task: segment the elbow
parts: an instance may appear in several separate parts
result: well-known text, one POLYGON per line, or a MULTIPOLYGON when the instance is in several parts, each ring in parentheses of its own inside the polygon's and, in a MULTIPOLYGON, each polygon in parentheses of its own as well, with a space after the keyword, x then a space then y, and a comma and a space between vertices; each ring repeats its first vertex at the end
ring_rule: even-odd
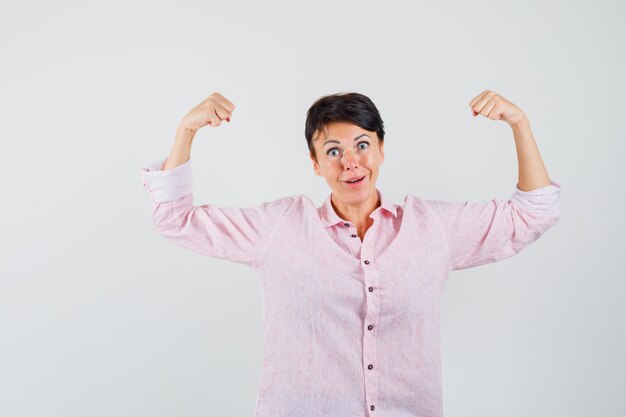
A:
POLYGON ((152 225, 157 231, 162 232, 163 230, 168 231, 172 229, 178 229, 186 221, 193 209, 192 200, 192 195, 186 195, 179 199, 158 203, 153 203, 152 208, 152 225))
POLYGON ((180 225, 184 220, 181 218, 185 216, 185 213, 177 210, 173 207, 172 203, 157 203, 153 205, 152 214, 152 226, 155 231, 164 236, 169 236, 177 234, 180 229, 180 225))
POLYGON ((554 226, 560 219, 560 211, 557 205, 548 210, 540 211, 529 211, 521 209, 515 210, 512 218, 513 226, 513 240, 517 242, 516 249, 516 253, 524 247, 535 241, 543 235, 546 231, 554 226))

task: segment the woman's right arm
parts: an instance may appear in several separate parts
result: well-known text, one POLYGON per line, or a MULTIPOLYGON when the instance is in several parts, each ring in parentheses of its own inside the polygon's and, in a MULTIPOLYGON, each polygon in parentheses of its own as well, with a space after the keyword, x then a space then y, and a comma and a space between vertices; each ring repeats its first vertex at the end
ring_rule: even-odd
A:
POLYGON ((208 97, 189 112, 182 120, 177 129, 175 139, 166 163, 163 169, 168 170, 176 167, 184 163, 189 160, 191 151, 191 146, 197 130, 207 125, 217 127, 221 125, 222 119, 230 122, 230 118, 235 107, 233 103, 216 91, 208 97))
POLYGON ((181 123, 177 129, 175 138, 169 155, 163 168, 163 170, 169 170, 179 166, 186 162, 190 159, 191 149, 192 143, 195 136, 196 132, 187 128, 181 123))
POLYGON ((209 204, 193 206, 191 163, 190 158, 191 144, 197 130, 207 124, 216 127, 220 125, 222 120, 229 120, 235 106, 218 93, 214 93, 192 110, 183 120, 179 126, 169 156, 142 168, 141 172, 143 185, 149 190, 152 202, 152 226, 163 236, 178 245, 208 256, 234 261, 256 268, 266 248, 275 228, 295 198, 287 197, 244 208, 232 207, 219 207, 209 204))

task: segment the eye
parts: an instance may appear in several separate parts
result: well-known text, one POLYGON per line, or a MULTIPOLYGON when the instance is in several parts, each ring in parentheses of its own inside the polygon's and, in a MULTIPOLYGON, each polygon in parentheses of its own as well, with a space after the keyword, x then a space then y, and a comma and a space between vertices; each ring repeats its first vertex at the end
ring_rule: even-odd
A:
POLYGON ((359 143, 359 145, 360 149, 367 149, 369 147, 369 143, 365 141, 363 141, 359 143), (367 145, 365 147, 361 147, 360 145, 361 145, 363 144, 367 145))
POLYGON ((327 153, 327 155, 332 156, 338 156, 335 154, 336 155, 331 154, 331 152, 336 151, 338 152, 338 148, 334 148, 330 149, 327 153))

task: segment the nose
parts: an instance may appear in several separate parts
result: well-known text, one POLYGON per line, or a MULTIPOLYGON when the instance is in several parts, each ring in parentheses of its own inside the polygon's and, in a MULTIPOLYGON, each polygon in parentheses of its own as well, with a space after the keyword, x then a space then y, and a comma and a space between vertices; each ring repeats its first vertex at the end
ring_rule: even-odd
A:
POLYGON ((344 154, 342 158, 342 163, 344 167, 344 169, 348 170, 352 169, 353 170, 357 168, 358 166, 357 159, 351 150, 347 150, 344 154))

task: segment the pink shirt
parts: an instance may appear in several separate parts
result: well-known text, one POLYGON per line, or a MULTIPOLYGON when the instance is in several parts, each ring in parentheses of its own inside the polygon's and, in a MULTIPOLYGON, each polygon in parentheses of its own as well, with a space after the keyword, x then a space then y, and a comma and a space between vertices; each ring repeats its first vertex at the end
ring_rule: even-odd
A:
POLYGON ((163 236, 176 244, 205 255, 248 265, 259 275, 263 293, 263 361, 255 417, 439 417, 443 415, 440 351, 440 326, 439 303, 449 272, 493 262, 513 256, 537 239, 559 220, 558 200, 562 189, 558 182, 526 193, 516 188, 510 200, 493 200, 481 203, 426 200, 408 194, 401 205, 393 204, 377 189, 382 204, 369 215, 374 221, 361 242, 352 223, 339 218, 330 203, 330 195, 319 208, 306 195, 292 195, 246 208, 193 205, 191 165, 189 161, 169 171, 160 171, 166 160, 159 160, 141 169, 142 181, 151 194, 153 227, 163 236))

